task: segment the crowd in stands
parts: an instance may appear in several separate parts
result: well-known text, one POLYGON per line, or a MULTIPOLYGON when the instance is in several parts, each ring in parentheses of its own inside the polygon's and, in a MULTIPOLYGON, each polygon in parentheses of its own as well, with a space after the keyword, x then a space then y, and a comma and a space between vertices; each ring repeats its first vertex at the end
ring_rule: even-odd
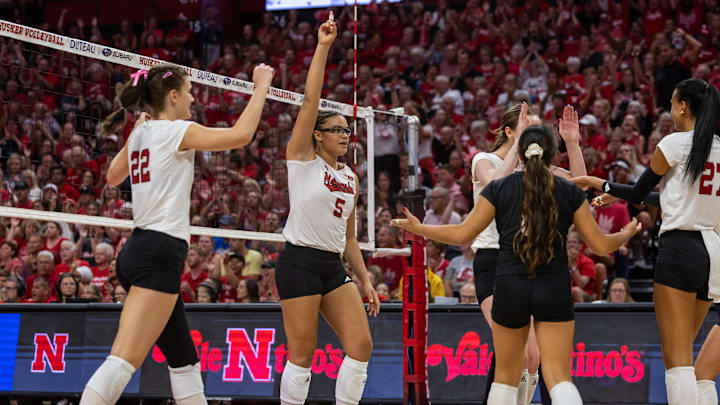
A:
MULTIPOLYGON (((496 130, 505 108, 524 101, 551 126, 555 126, 565 105, 572 104, 580 112, 583 152, 588 174, 632 184, 645 169, 659 140, 674 130, 669 108, 672 89, 683 79, 697 76, 716 86, 720 81, 718 46, 720 39, 720 6, 716 0, 460 1, 373 3, 360 9, 358 25, 358 103, 381 111, 399 107, 420 118, 419 177, 427 195, 425 219, 434 223, 459 223, 473 206, 469 163, 478 151, 492 151, 496 130)), ((106 168, 129 134, 136 113, 112 135, 100 136, 100 120, 120 106, 114 89, 132 72, 126 67, 0 37, 0 202, 5 206, 132 219, 132 206, 128 183, 118 189, 105 184, 106 168)), ((165 22, 151 16, 142 21, 124 20, 119 26, 103 25, 102 21, 71 20, 66 9, 57 21, 47 21, 34 0, 0 11, 10 21, 248 81, 254 66, 265 61, 277 69, 274 86, 301 93, 316 43, 318 22, 326 20, 329 10, 265 13, 257 24, 245 24, 240 38, 225 37, 214 6, 204 6, 203 19, 191 27, 183 14, 165 22)), ((118 284, 114 259, 130 231, 107 227, 3 219, 0 252, 0 301, 42 302, 75 300, 122 301, 127 294, 118 284)), ((289 209, 284 151, 299 107, 268 101, 254 141, 246 147, 224 153, 197 154, 191 225, 280 233, 289 209)), ((273 260, 281 243, 194 237, 181 286, 186 302, 277 302, 273 260)), ((594 211, 604 232, 616 232, 633 217, 640 217, 644 230, 626 246, 606 257, 591 252, 573 232, 568 237, 569 269, 576 301, 604 300, 614 302, 631 300, 627 280, 633 269, 652 266, 659 227, 657 209, 618 202, 594 211)), ((377 247, 400 247, 402 235, 387 223, 398 214, 408 187, 408 157, 404 144, 404 122, 378 113, 374 122, 375 206, 369 207, 363 194, 358 207, 360 240, 367 239, 367 213, 374 217, 377 247)), ((428 242, 428 277, 431 296, 458 297, 462 303, 472 303, 472 249, 428 242)), ((323 98, 353 104, 353 29, 350 8, 334 10, 341 31, 328 60, 323 98)), ((232 125, 248 102, 246 95, 200 85, 193 86, 193 120, 208 126, 232 125)), ((368 257, 368 265, 379 295, 388 300, 399 298, 403 257, 368 257)), ((361 124, 357 155, 363 156, 367 139, 361 124)), ((358 175, 367 191, 367 164, 359 164, 358 175)), ((567 155, 562 152, 556 164, 567 167, 567 155)))

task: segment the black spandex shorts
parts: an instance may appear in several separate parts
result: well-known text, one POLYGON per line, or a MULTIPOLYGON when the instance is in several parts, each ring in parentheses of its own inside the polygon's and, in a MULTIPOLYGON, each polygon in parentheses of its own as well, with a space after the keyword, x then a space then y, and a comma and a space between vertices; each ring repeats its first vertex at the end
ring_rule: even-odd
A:
POLYGON ((532 315, 536 321, 553 322, 566 322, 574 319, 574 305, 571 290, 571 277, 569 272, 541 273, 532 278, 527 275, 500 275, 495 278, 494 296, 492 310, 492 318, 496 323, 509 328, 521 328, 528 324, 532 315))
POLYGON ((287 299, 305 296, 318 295, 324 295, 348 282, 352 281, 346 271, 339 254, 304 246, 297 246, 287 242, 278 254, 276 273, 275 276, 278 292, 281 299, 287 299))
POLYGON ((697 298, 708 301, 708 286, 710 267, 710 259, 701 233, 696 231, 672 230, 663 233, 660 238, 658 256, 655 271, 655 282, 670 287, 687 292, 696 293, 697 298))
POLYGON ((498 249, 478 249, 475 253, 473 263, 474 279, 478 303, 481 304, 487 298, 493 294, 496 267, 497 263, 498 249))
POLYGON ((130 286, 135 285, 157 291, 174 294, 180 293, 180 282, 188 247, 187 242, 158 231, 135 228, 131 236, 127 241, 117 258, 117 273, 120 284, 129 292, 130 286))

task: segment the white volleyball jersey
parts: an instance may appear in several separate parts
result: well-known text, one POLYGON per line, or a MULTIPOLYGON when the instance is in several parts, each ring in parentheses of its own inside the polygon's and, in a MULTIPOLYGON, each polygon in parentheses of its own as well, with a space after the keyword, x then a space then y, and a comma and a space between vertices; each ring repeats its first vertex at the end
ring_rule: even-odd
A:
MULTIPOLYGON (((477 235, 471 246, 474 253, 479 249, 499 249, 499 234, 497 230, 495 220, 493 219, 483 232, 477 235)), ((471 165, 471 169, 472 179, 475 179, 475 169, 476 165, 479 160, 489 160, 495 169, 499 168, 503 162, 502 158, 496 154, 492 153, 477 153, 473 158, 471 165)), ((483 189, 479 182, 473 180, 472 184, 473 190, 473 198, 476 205, 483 189)))
POLYGON ((187 129, 193 122, 181 120, 170 121, 166 120, 151 120, 135 128, 128 140, 128 151, 129 169, 132 186, 134 225, 141 229, 158 231, 189 242, 190 238, 189 229, 190 195, 194 177, 194 150, 178 151, 187 129))
POLYGON ((669 170, 664 176, 660 183, 660 199, 662 211, 662 223, 660 233, 674 229, 683 230, 720 230, 720 139, 716 134, 703 174, 695 181, 691 183, 685 176, 685 168, 691 151, 692 141, 694 131, 673 133, 663 138, 657 146, 662 152, 670 166, 669 170))
POLYGON ((345 251, 347 222, 355 204, 356 186, 354 174, 346 165, 340 170, 333 168, 317 155, 315 160, 309 161, 287 160, 290 207, 288 219, 283 231, 283 235, 287 241, 295 245, 309 247, 341 254, 345 251))

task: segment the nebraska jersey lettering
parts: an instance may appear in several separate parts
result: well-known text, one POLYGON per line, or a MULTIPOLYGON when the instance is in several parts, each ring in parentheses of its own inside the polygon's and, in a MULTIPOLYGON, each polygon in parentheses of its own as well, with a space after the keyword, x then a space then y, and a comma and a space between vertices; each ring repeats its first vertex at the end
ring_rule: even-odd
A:
POLYGON ((166 120, 151 120, 139 126, 133 131, 128 140, 128 156, 132 189, 134 224, 141 229, 158 231, 189 242, 189 222, 190 196, 194 175, 194 150, 178 151, 187 129, 192 122, 181 120, 170 121, 166 120))
POLYGON ((716 135, 703 173, 695 182, 691 183, 685 178, 685 170, 692 144, 693 131, 673 133, 663 138, 657 146, 663 153, 670 167, 669 171, 664 176, 660 183, 660 198, 662 210, 662 222, 660 233, 674 229, 683 230, 699 231, 716 229, 720 231, 720 138, 716 135))
MULTIPOLYGON (((470 248, 475 252, 479 249, 499 249, 499 234, 496 227, 497 226, 494 218, 484 231, 477 235, 470 248)), ((496 170, 502 164, 503 160, 501 157, 493 153, 477 153, 473 158, 471 165, 472 178, 475 179, 475 169, 476 165, 479 160, 489 160, 496 170)), ((476 205, 483 189, 476 180, 472 182, 473 191, 473 198, 476 205)))
POLYGON ((287 161, 290 208, 289 216, 283 232, 285 239, 294 245, 310 247, 342 254, 345 250, 347 223, 349 217, 354 208, 356 188, 354 173, 346 166, 339 170, 331 168, 319 155, 314 161, 287 161))

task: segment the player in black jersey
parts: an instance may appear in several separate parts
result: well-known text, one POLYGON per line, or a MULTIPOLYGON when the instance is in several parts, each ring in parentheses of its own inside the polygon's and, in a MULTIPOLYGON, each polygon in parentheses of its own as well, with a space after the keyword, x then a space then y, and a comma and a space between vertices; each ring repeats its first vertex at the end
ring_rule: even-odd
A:
POLYGON ((524 349, 528 337, 530 317, 534 317, 536 332, 543 364, 543 374, 554 405, 577 405, 582 403, 579 393, 571 381, 570 367, 574 330, 574 311, 565 242, 568 228, 574 223, 582 238, 593 251, 603 254, 616 250, 641 228, 635 218, 620 233, 604 235, 591 214, 583 190, 550 172, 550 163, 557 150, 555 135, 550 127, 534 125, 527 128, 520 137, 518 151, 525 170, 491 182, 482 191, 482 196, 466 219, 460 225, 423 225, 404 208, 406 219, 394 219, 391 224, 440 242, 455 245, 466 245, 495 218, 500 240, 492 313, 495 348, 497 359, 495 378, 487 403, 491 405, 516 404, 524 349))

